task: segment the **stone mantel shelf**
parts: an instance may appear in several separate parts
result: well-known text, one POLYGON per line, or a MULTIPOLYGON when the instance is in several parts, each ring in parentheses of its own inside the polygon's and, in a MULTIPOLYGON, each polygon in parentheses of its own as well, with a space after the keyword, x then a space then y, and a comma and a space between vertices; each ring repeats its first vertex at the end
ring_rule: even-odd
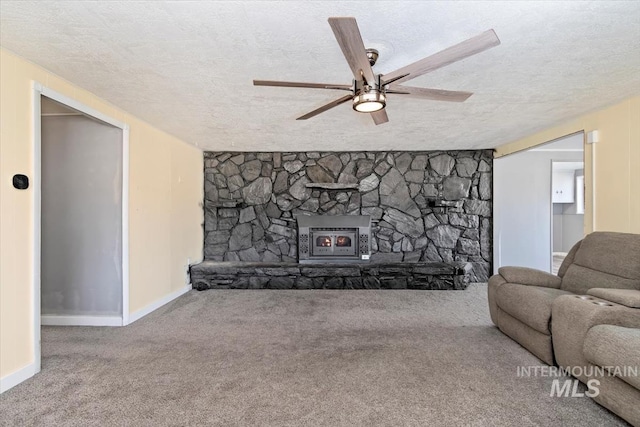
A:
POLYGON ((354 189, 359 189, 359 183, 353 183, 352 184, 346 183, 327 183, 311 182, 306 184, 306 188, 317 188, 333 190, 354 189))

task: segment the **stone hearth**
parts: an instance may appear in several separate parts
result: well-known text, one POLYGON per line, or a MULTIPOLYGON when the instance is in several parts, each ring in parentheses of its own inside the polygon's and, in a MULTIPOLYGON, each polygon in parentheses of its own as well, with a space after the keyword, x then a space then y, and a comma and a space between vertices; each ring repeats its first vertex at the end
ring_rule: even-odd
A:
POLYGON ((191 267, 191 277, 194 288, 199 290, 214 289, 414 289, 459 290, 465 289, 469 282, 468 272, 471 267, 469 263, 457 262, 450 263, 424 262, 413 263, 343 264, 252 263, 248 262, 226 262, 206 261, 191 267))

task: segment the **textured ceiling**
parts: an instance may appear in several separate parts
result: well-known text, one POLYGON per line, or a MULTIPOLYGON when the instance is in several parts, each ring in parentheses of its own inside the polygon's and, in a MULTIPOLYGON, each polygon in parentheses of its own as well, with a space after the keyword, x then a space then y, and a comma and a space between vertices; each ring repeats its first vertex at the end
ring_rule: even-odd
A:
POLYGON ((2 46, 90 91, 117 106, 190 143, 211 150, 265 151, 493 148, 581 114, 640 93, 640 1, 565 2, 403 1, 307 1, 301 2, 237 1, 229 2, 197 1, 0 1, 2 46), (353 112, 349 102, 304 122, 295 118, 345 94, 341 91, 251 86, 253 79, 302 81, 351 84, 351 73, 326 19, 331 16, 356 16, 366 46, 379 49, 381 56, 373 71, 384 74, 492 28, 503 42, 499 46, 410 81, 407 85, 475 92, 464 104, 389 97, 387 110, 390 122, 376 127, 369 116, 353 112))

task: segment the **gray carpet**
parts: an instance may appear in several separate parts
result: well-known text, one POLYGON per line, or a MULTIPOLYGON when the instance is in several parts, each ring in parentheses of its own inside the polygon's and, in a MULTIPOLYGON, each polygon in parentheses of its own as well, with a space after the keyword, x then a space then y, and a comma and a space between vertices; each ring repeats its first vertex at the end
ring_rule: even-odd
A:
POLYGON ((40 374, 0 396, 0 421, 2 425, 95 426, 236 425, 291 426, 533 426, 592 426, 625 425, 623 421, 587 398, 549 398, 551 378, 520 378, 515 374, 518 366, 540 365, 538 360, 491 325, 488 314, 485 285, 473 285, 465 291, 246 291, 192 291, 130 326, 122 328, 43 327, 43 362, 40 374))

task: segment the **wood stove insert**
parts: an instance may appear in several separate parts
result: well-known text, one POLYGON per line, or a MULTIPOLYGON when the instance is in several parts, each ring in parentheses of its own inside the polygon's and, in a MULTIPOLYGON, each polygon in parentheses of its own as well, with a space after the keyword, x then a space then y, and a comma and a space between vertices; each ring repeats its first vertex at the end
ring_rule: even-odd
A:
POLYGON ((300 263, 337 262, 368 262, 370 257, 370 243, 371 221, 369 215, 340 215, 310 216, 302 215, 297 217, 298 223, 298 257, 300 263))

